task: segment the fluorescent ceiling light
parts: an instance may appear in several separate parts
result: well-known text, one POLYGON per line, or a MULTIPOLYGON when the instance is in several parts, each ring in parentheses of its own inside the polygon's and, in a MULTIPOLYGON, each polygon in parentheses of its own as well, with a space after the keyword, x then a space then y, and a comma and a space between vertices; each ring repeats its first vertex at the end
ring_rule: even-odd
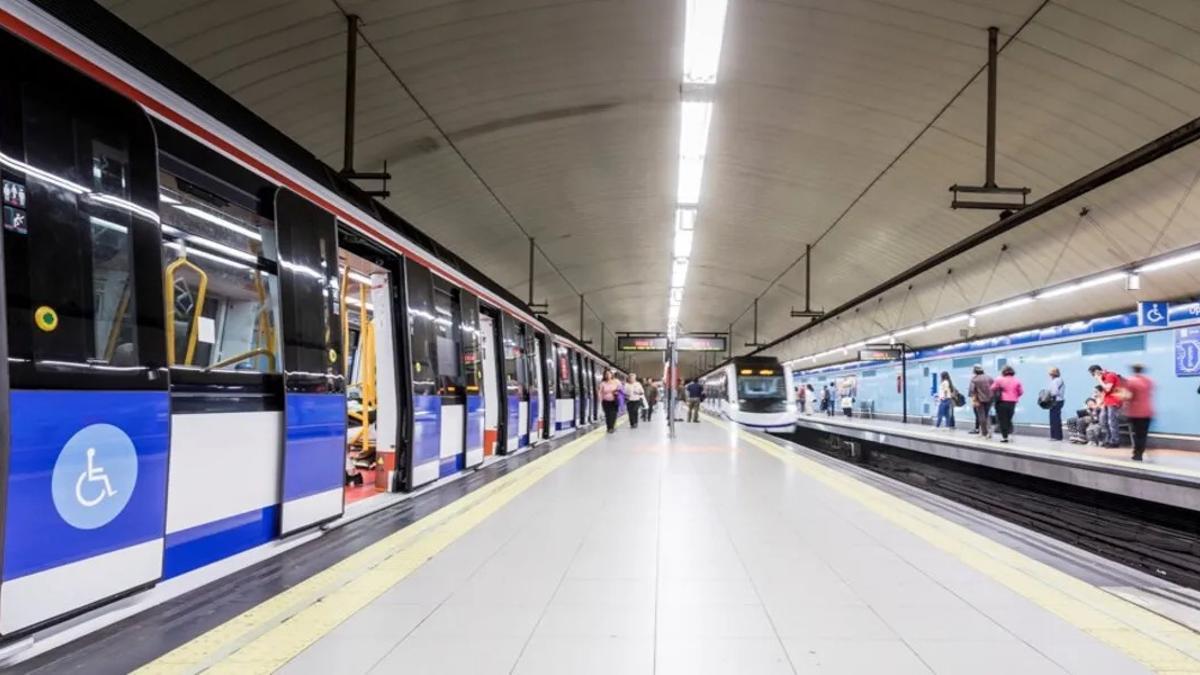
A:
POLYGON ((921 332, 927 329, 924 325, 919 325, 900 331, 893 333, 892 337, 898 338, 903 337, 921 332))
POLYGON ((676 258, 673 265, 671 286, 674 288, 680 288, 685 285, 688 268, 688 258, 676 258))
POLYGON ((1143 272, 1149 272, 1167 268, 1194 261, 1200 260, 1200 250, 1162 259, 1139 267, 1136 271, 1140 273, 1143 272))
POLYGON ((170 196, 165 193, 159 192, 159 198, 160 202, 171 204, 181 204, 182 202, 174 197, 170 196))
POLYGON ((677 201, 682 204, 697 204, 700 198, 701 184, 703 179, 704 157, 694 158, 680 157, 677 189, 677 201))
POLYGON ((932 330, 965 321, 970 317, 966 313, 944 318, 930 323, 925 327, 929 330, 932 330))
POLYGON ((696 208, 677 208, 675 218, 676 230, 694 230, 697 213, 696 208))
POLYGON ((204 247, 231 257, 238 258, 251 263, 257 263, 258 259, 256 256, 203 237, 187 234, 184 239, 189 243, 204 247))
POLYGON ((679 154, 681 158, 703 158, 706 154, 709 130, 713 104, 705 101, 683 101, 682 106, 680 140, 679 154))
POLYGON ((694 230, 677 230, 675 234, 674 245, 674 257, 686 257, 690 256, 693 240, 694 230))
POLYGON ((681 287, 679 288, 671 288, 669 296, 669 304, 673 306, 677 305, 681 305, 684 293, 684 289, 681 287))
POLYGON ((164 246, 178 250, 184 255, 188 257, 193 256, 220 263, 232 267, 247 270, 253 269, 251 267, 218 255, 207 253, 201 250, 193 249, 185 249, 179 242, 168 242, 164 246))
POLYGON ((184 205, 175 205, 172 207, 211 223, 240 234, 244 236, 260 242, 262 238, 260 234, 243 226, 224 219, 206 211, 192 206, 184 205))
POLYGON ((1118 280, 1125 279, 1128 275, 1123 272, 1118 272, 1075 283, 1065 285, 1041 292, 1035 296, 1039 299, 1045 299, 1057 297, 1088 288, 1093 287, 1118 280))
POLYGON ((1024 305, 1032 302, 1036 299, 1031 296, 1024 296, 1009 301, 974 311, 973 316, 978 317, 982 317, 1012 308, 1024 305))
POLYGON ((686 8, 683 78, 684 83, 714 83, 717 77, 722 46, 727 4, 726 0, 688 0, 686 8))

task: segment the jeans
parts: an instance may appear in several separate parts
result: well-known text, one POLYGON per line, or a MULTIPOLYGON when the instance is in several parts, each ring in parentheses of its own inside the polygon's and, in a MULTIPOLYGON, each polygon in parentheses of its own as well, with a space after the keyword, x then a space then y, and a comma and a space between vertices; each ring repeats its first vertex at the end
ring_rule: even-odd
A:
POLYGON ((687 420, 689 422, 699 422, 700 399, 689 399, 687 402, 688 409, 687 420))
POLYGON ((976 419, 976 426, 981 436, 989 436, 989 420, 991 405, 991 401, 979 403, 974 406, 974 410, 976 419))
POLYGON ((1102 443, 1109 445, 1116 446, 1120 444, 1120 432, 1119 428, 1120 418, 1120 406, 1107 406, 1102 408, 1101 415, 1101 431, 1102 443))
POLYGON ((1152 418, 1134 418, 1132 417, 1127 419, 1130 423, 1133 446, 1133 458, 1140 460, 1145 452, 1148 433, 1152 418))
POLYGON ((998 401, 995 403, 1000 433, 1005 440, 1013 431, 1013 418, 1015 411, 1016 401, 998 401))
POLYGON ((947 422, 946 426, 951 429, 955 428, 954 409, 952 400, 948 399, 941 399, 938 404, 937 418, 935 427, 941 427, 943 420, 947 422))
POLYGON ((1049 410, 1050 437, 1054 440, 1063 440, 1062 416, 1061 415, 1064 404, 1063 400, 1056 400, 1049 410))
POLYGON ((637 428, 639 421, 639 412, 643 404, 643 402, 639 400, 629 400, 626 404, 627 411, 629 418, 631 428, 637 428))
POLYGON ((615 400, 604 400, 602 403, 607 430, 610 432, 615 429, 618 413, 618 402, 615 400))

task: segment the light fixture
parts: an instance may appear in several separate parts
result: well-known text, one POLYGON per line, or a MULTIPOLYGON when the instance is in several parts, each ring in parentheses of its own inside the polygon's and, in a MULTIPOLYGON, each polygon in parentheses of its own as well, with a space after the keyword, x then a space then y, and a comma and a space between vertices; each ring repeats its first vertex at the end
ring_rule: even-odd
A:
POLYGON ((669 306, 677 306, 682 304, 684 289, 681 287, 670 289, 669 302, 669 306))
POLYGON ((681 157, 679 163, 679 172, 677 188, 677 201, 682 204, 697 204, 700 198, 701 184, 703 179, 704 157, 681 157))
POLYGON ((1064 285, 1044 291, 1040 292, 1036 295, 1036 299, 1047 299, 1062 296, 1077 291, 1093 287, 1121 279, 1125 279, 1128 275, 1124 272, 1117 272, 1074 283, 1064 285))
POLYGON ((973 312, 973 317, 981 317, 986 316, 1033 302, 1036 299, 1032 296, 1023 296, 1008 301, 980 309, 973 312))
POLYGON ((675 221, 676 225, 676 231, 683 230, 691 231, 694 230, 697 212, 695 208, 687 207, 681 207, 676 209, 675 221))
POLYGON ((232 267, 247 270, 253 269, 250 266, 231 260, 227 258, 200 250, 190 248, 186 249, 179 242, 168 242, 163 246, 178 250, 185 256, 193 256, 220 263, 232 267))
POLYGON ((683 78, 684 83, 713 84, 716 80, 720 61, 727 4, 726 0, 688 0, 686 8, 683 78))
POLYGON ((1135 270, 1138 273, 1154 271, 1164 269, 1193 261, 1200 260, 1200 250, 1196 250, 1178 255, 1165 258, 1143 265, 1135 270))
POLYGON ((677 258, 690 256, 694 234, 693 230, 676 229, 674 243, 674 256, 677 258))
POLYGON ((671 287, 676 288, 680 288, 685 285, 688 268, 688 258, 675 258, 672 271, 671 287))
POLYGON ((1136 291, 1141 290, 1141 286, 1140 275, 1136 273, 1127 274, 1125 288, 1128 291, 1136 291))
POLYGON ((927 330, 925 325, 919 325, 904 330, 898 331, 892 334, 892 338, 900 338, 927 330))
POLYGON ((186 205, 173 205, 174 208, 194 216, 208 222, 240 234, 246 237, 260 242, 262 238, 260 234, 243 226, 224 219, 211 213, 195 207, 186 205))
POLYGON ((928 330, 932 330, 961 322, 970 318, 968 314, 959 314, 929 323, 926 327, 928 330))

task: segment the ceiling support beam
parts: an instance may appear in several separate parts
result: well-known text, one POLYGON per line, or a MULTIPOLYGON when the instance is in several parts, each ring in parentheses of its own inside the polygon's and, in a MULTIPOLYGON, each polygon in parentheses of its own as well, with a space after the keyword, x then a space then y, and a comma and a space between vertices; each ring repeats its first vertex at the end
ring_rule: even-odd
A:
POLYGON ((340 173, 344 178, 362 180, 378 180, 382 182, 382 189, 375 191, 365 191, 369 196, 384 199, 391 195, 386 186, 390 176, 385 159, 382 172, 360 172, 355 170, 355 163, 356 87, 359 16, 346 14, 347 24, 347 45, 344 112, 343 168, 340 173))
POLYGON ((534 237, 529 237, 528 287, 527 304, 534 305, 534 284, 535 262, 536 245, 534 237))
POLYGON ((763 346, 758 339, 758 299, 756 298, 753 303, 753 315, 752 342, 745 343, 744 346, 756 349, 763 347, 763 346))
POLYGON ((812 292, 811 289, 811 278, 812 258, 811 254, 812 244, 806 244, 805 255, 805 306, 804 310, 797 310, 793 307, 790 312, 790 316, 794 318, 815 318, 825 313, 820 310, 812 310, 811 305, 812 292))
POLYGON ((836 317, 875 297, 951 260, 1032 220, 1200 140, 1200 117, 1191 121, 1052 192, 1019 211, 1002 217, 991 225, 966 237, 919 263, 847 301, 813 321, 795 329, 763 346, 751 354, 769 349, 836 317))

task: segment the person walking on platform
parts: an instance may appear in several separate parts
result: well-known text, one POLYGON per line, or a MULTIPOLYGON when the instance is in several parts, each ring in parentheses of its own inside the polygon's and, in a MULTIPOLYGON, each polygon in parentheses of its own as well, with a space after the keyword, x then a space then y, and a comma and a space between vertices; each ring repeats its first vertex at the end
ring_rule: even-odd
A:
POLYGON ((648 422, 651 420, 654 409, 658 401, 659 392, 658 388, 653 380, 648 380, 645 386, 645 398, 646 396, 643 419, 648 422))
POLYGON ((618 412, 618 401, 617 396, 622 384, 613 376, 612 370, 604 369, 602 376, 602 380, 599 386, 599 395, 605 418, 607 433, 614 433, 618 412))
POLYGON ((803 388, 803 392, 805 399, 805 406, 806 414, 811 416, 816 412, 815 408, 817 405, 817 398, 812 384, 808 384, 803 388))
POLYGON ((1132 375, 1124 382, 1124 391, 1127 398, 1126 409, 1126 416, 1130 424, 1133 447, 1132 460, 1142 462, 1146 446, 1148 431, 1154 414, 1153 407, 1153 393, 1154 385, 1151 379, 1145 375, 1145 367, 1141 364, 1135 364, 1131 366, 1132 375))
POLYGON ((1059 441, 1063 440, 1062 410, 1065 403, 1065 384, 1057 367, 1051 367, 1049 371, 1050 383, 1047 392, 1050 404, 1049 413, 1050 436, 1052 440, 1059 441))
POLYGON ((703 401, 703 387, 697 379, 693 379, 688 384, 686 389, 688 412, 688 422, 699 423, 699 414, 701 402, 703 401))
POLYGON ((630 374, 627 382, 625 386, 626 404, 631 429, 637 429, 639 422, 639 415, 645 399, 645 393, 643 385, 639 382, 636 374, 630 374))
POLYGON ((993 378, 985 373, 982 365, 974 365, 973 374, 969 384, 969 393, 975 415, 976 427, 971 433, 980 435, 985 438, 990 438, 989 421, 991 408, 994 396, 992 390, 993 378))
POLYGON ((1013 419, 1017 403, 1024 392, 1021 382, 1016 378, 1014 369, 1006 364, 1001 372, 1001 376, 994 380, 991 388, 994 393, 998 395, 995 403, 997 413, 998 423, 1002 437, 1001 442, 1008 443, 1009 437, 1013 432, 1013 419))
POLYGON ((1121 377, 1114 372, 1109 371, 1097 364, 1089 367, 1088 371, 1096 380, 1102 389, 1103 393, 1101 416, 1100 421, 1104 447, 1114 448, 1120 446, 1120 412, 1123 401, 1121 394, 1121 377))
POLYGON ((835 409, 834 392, 831 384, 825 386, 823 390, 823 402, 822 406, 828 416, 835 416, 835 409))
POLYGON ((954 410, 954 400, 956 391, 952 383, 948 372, 944 371, 940 375, 937 397, 938 403, 937 415, 935 428, 940 428, 945 420, 947 429, 952 430, 955 428, 954 410))

